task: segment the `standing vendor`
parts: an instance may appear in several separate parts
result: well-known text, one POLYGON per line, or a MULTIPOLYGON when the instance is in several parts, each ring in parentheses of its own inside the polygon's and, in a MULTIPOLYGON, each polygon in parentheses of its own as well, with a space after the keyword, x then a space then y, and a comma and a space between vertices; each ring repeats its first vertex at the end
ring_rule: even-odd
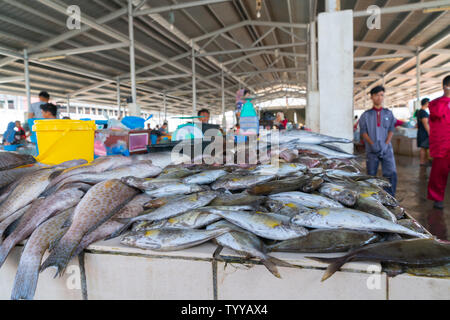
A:
POLYGON ((450 76, 446 76, 443 81, 443 85, 444 95, 441 97, 430 102, 429 106, 430 116, 429 120, 430 131, 429 142, 430 154, 433 159, 432 163, 432 167, 429 179, 428 188, 428 199, 434 200, 434 208, 443 209, 443 203, 450 170, 450 76))
POLYGON ((199 120, 202 124, 208 124, 210 119, 210 114, 209 110, 205 109, 201 109, 198 113, 198 116, 201 117, 199 120))
POLYGON ((367 172, 369 175, 376 176, 380 161, 382 166, 382 173, 384 177, 388 178, 392 186, 385 190, 395 197, 397 181, 397 176, 395 160, 391 140, 394 132, 396 120, 392 112, 383 107, 385 89, 381 86, 377 86, 370 91, 371 99, 373 103, 373 108, 364 112, 361 116, 359 123, 360 127, 360 133, 365 143, 366 154, 367 158, 366 162, 367 172))
POLYGON ((28 119, 39 118, 43 118, 43 116, 41 110, 41 106, 45 104, 49 103, 50 97, 50 95, 45 91, 43 91, 39 93, 39 102, 33 103, 29 106, 28 115, 28 119))

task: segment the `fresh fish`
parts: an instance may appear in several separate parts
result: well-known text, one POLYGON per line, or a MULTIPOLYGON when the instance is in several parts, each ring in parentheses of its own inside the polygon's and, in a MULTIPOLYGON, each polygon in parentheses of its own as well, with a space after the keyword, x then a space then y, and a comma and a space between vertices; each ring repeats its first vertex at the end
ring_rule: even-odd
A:
POLYGON ((182 179, 186 177, 195 174, 200 172, 196 170, 190 170, 182 167, 176 166, 174 167, 166 167, 162 172, 156 179, 182 179))
POLYGON ((208 192, 203 192, 185 196, 180 196, 175 200, 157 209, 131 219, 125 220, 130 224, 134 222, 139 220, 154 221, 162 220, 171 218, 191 210, 203 207, 208 205, 217 195, 215 192, 207 191, 208 192))
POLYGON ((398 220, 397 223, 398 224, 409 229, 413 230, 413 231, 425 234, 428 234, 428 232, 416 221, 412 219, 400 219, 402 220, 398 220))
MULTIPOLYGON (((352 143, 352 141, 348 139, 329 136, 312 132, 301 130, 294 130, 285 132, 279 134, 279 143, 290 142, 296 142, 317 145, 325 143, 352 143)), ((266 137, 268 138, 271 136, 269 135, 266 137)))
POLYGON ((228 221, 250 232, 266 239, 281 240, 286 240, 306 235, 308 232, 305 228, 296 226, 290 224, 290 218, 283 215, 272 213, 257 213, 242 211, 235 211, 215 210, 214 213, 221 216, 228 221))
POLYGON ((280 201, 284 203, 292 203, 297 204, 301 206, 305 206, 309 208, 321 208, 325 207, 334 208, 343 208, 343 206, 338 202, 323 196, 312 194, 305 193, 301 192, 286 192, 284 193, 275 194, 269 196, 270 199, 280 201))
POLYGON ((253 173, 253 174, 267 176, 274 175, 277 177, 287 177, 292 175, 296 173, 306 171, 307 167, 305 165, 298 163, 281 163, 277 166, 278 165, 261 165, 256 168, 253 173))
POLYGON ((355 207, 355 209, 365 212, 390 221, 395 223, 397 220, 394 214, 391 213, 381 202, 374 198, 370 197, 360 196, 357 200, 355 207))
POLYGON ((267 254, 267 250, 262 240, 258 237, 251 233, 232 224, 223 220, 208 226, 205 230, 212 230, 225 228, 229 228, 231 231, 215 238, 214 240, 217 244, 231 249, 248 257, 253 257, 259 259, 263 264, 272 274, 278 278, 282 278, 281 277, 276 266, 292 267, 292 265, 279 259, 272 257, 267 254))
POLYGON ((124 236, 121 242, 126 245, 143 249, 148 249, 158 251, 166 251, 181 250, 201 244, 219 236, 229 231, 229 228, 224 228, 212 230, 184 229, 178 229, 170 228, 168 229, 159 229, 140 232, 132 232, 129 234, 124 236))
POLYGON ((0 171, 5 170, 11 169, 26 165, 35 163, 36 161, 34 157, 30 155, 26 155, 13 152, 8 152, 0 151, 0 171))
POLYGON ((292 146, 294 147, 301 150, 306 150, 314 152, 324 156, 328 158, 346 159, 355 158, 355 156, 351 154, 347 153, 339 152, 320 145, 301 143, 296 143, 292 146))
POLYGON ((326 176, 328 177, 337 179, 348 178, 357 180, 358 179, 369 179, 373 176, 370 176, 363 174, 359 172, 353 172, 345 170, 339 169, 331 169, 325 171, 326 176))
POLYGON ((40 167, 36 165, 27 165, 27 166, 0 171, 0 189, 6 187, 12 183, 16 181, 22 177, 28 174, 36 171, 40 169, 40 167))
POLYGON ((266 198, 262 196, 249 195, 246 191, 241 193, 229 194, 219 193, 215 199, 210 203, 210 206, 229 206, 250 205, 257 206, 263 203, 266 198))
POLYGON ((57 215, 43 223, 35 230, 27 241, 21 256, 15 279, 11 297, 12 300, 24 299, 29 300, 33 299, 37 285, 39 274, 39 269, 43 255, 50 245, 60 239, 68 229, 68 227, 63 227, 64 224, 70 217, 73 212, 73 209, 69 209, 57 215))
POLYGON ((39 198, 32 203, 30 208, 22 217, 18 225, 12 233, 5 239, 0 247, 0 267, 2 266, 10 251, 21 241, 25 239, 41 224, 54 214, 61 212, 73 207, 80 202, 80 199, 84 196, 84 192, 76 188, 65 189, 65 188, 46 198, 39 198))
POLYGON ((248 189, 248 193, 254 195, 267 195, 285 192, 299 190, 301 189, 309 183, 310 183, 312 178, 309 176, 303 176, 299 177, 287 178, 285 179, 272 181, 265 183, 259 184, 255 186, 248 189))
POLYGON ((313 176, 306 185, 302 186, 301 190, 304 192, 309 193, 313 192, 319 189, 322 184, 324 183, 324 179, 318 176, 313 176))
POLYGON ((40 270, 44 270, 52 265, 58 269, 57 274, 62 275, 66 266, 70 258, 78 246, 84 235, 95 229, 114 215, 137 194, 137 190, 128 186, 116 179, 105 181, 97 184, 89 190, 76 207, 74 213, 72 224, 67 232, 43 264, 40 270))
POLYGON ((265 205, 269 210, 271 212, 287 216, 292 218, 294 216, 298 214, 300 209, 301 210, 308 209, 308 208, 297 203, 283 202, 275 200, 270 200, 270 199, 266 201, 265 205))
POLYGON ((68 183, 77 182, 81 182, 95 184, 107 180, 116 179, 120 179, 124 177, 131 176, 138 178, 144 178, 156 176, 161 173, 161 168, 152 165, 151 161, 144 160, 136 162, 131 165, 125 165, 114 169, 101 172, 97 173, 87 173, 71 176, 63 180, 55 186, 56 189, 68 183))
POLYGON ((72 167, 84 165, 88 163, 89 162, 83 159, 74 159, 76 160, 72 160, 66 161, 54 166, 53 167, 61 169, 67 169, 72 167))
POLYGON ((59 183, 63 180, 69 177, 86 173, 99 173, 104 171, 111 170, 118 167, 131 164, 133 160, 129 157, 123 156, 108 156, 104 157, 100 157, 96 159, 90 163, 71 167, 65 170, 57 177, 53 179, 49 187, 51 187, 59 183))
POLYGON ((170 178, 170 179, 148 178, 140 178, 133 176, 126 176, 121 179, 122 182, 132 187, 145 191, 151 191, 162 187, 168 184, 180 183, 183 182, 179 179, 174 179, 170 178))
POLYGON ((366 179, 365 182, 369 183, 378 187, 382 189, 386 188, 390 188, 391 187, 391 183, 389 181, 379 178, 369 178, 371 179, 366 179))
POLYGON ((0 245, 3 241, 3 236, 5 232, 9 227, 12 224, 23 216, 27 211, 30 208, 31 204, 28 204, 28 205, 17 211, 13 214, 11 215, 0 223, 0 245))
POLYGON ((393 206, 385 205, 385 206, 397 219, 398 220, 403 218, 405 214, 405 209, 400 206, 393 206))
POLYGON ((215 190, 222 189, 235 191, 233 190, 240 190, 250 188, 258 184, 267 182, 275 179, 277 175, 256 175, 242 176, 231 174, 223 177, 212 184, 212 189, 215 190))
POLYGON ((297 149, 285 149, 280 152, 279 157, 289 163, 291 163, 296 160, 299 156, 299 153, 297 149))
POLYGON ((321 253, 344 252, 370 244, 378 241, 381 237, 374 233, 365 231, 360 231, 341 229, 324 230, 318 229, 311 231, 305 236, 279 242, 267 247, 270 251, 293 252, 306 252, 321 253))
POLYGON ((319 191, 320 193, 332 199, 337 201, 346 206, 353 207, 357 201, 358 197, 358 193, 357 192, 339 185, 331 183, 325 183, 321 185, 319 191))
POLYGON ((450 276, 450 263, 441 266, 429 267, 410 267, 406 266, 404 272, 410 274, 417 276, 427 277, 440 278, 449 278, 450 276))
POLYGON ((218 179, 226 175, 228 171, 221 169, 217 169, 219 170, 209 170, 196 174, 187 177, 183 179, 183 183, 190 184, 196 184, 201 185, 206 184, 210 184, 214 182, 218 179))
POLYGON ((422 234, 411 230, 400 225, 365 212, 347 208, 320 208, 322 209, 303 211, 301 212, 291 220, 291 223, 297 225, 310 228, 327 229, 343 229, 379 232, 396 233, 409 235, 415 237, 422 238, 429 237, 422 234))
POLYGON ((25 176, 21 179, 19 184, 13 189, 9 195, 0 205, 0 222, 21 208, 32 202, 35 199, 46 189, 50 182, 50 176, 62 172, 52 169, 42 169, 25 176))
POLYGON ((161 197, 165 197, 179 195, 183 195, 190 194, 202 191, 205 189, 201 186, 193 184, 175 183, 168 183, 170 184, 165 184, 160 187, 160 188, 146 192, 149 196, 157 198, 161 197))
POLYGON ((332 258, 327 258, 307 257, 315 260, 330 264, 327 269, 322 279, 323 282, 330 277, 346 263, 352 261, 362 261, 385 262, 396 263, 410 267, 427 267, 442 266, 450 263, 450 243, 433 239, 409 239, 390 242, 384 242, 372 244, 351 252, 342 257, 332 258))
POLYGON ((371 196, 375 198, 380 201, 383 205, 386 205, 395 207, 399 205, 396 199, 391 195, 381 188, 375 186, 370 184, 365 181, 359 181, 356 183, 360 186, 358 188, 360 192, 360 196, 371 196))

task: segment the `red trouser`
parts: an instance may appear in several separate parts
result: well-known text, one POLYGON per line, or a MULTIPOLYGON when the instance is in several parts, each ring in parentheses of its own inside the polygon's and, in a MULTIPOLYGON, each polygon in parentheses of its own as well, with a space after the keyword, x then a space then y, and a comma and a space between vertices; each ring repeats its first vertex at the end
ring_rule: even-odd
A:
POLYGON ((443 158, 434 158, 432 162, 432 167, 428 185, 428 199, 436 201, 443 201, 444 199, 445 191, 447 183, 450 170, 450 157, 445 157, 443 158))

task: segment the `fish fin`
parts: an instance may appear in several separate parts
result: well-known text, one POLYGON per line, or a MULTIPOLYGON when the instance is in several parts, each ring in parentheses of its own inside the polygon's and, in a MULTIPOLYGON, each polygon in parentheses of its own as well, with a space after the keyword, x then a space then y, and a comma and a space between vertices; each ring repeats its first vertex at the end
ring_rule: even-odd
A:
POLYGON ((276 258, 272 256, 268 256, 267 260, 269 260, 276 265, 282 267, 296 267, 290 263, 280 259, 276 258))
POLYGON ((118 229, 109 236, 104 239, 106 240, 110 240, 119 236, 129 229, 129 228, 134 222, 135 221, 130 218, 127 218, 123 219, 114 219, 120 222, 123 222, 120 220, 128 220, 124 222, 123 221, 124 225, 120 228, 118 229))
POLYGON ((345 256, 334 258, 309 257, 306 257, 306 258, 323 263, 329 263, 329 265, 326 270, 321 280, 321 283, 329 278, 336 272, 346 263, 351 260, 352 256, 353 255, 345 255, 345 256))
POLYGON ((276 277, 280 279, 281 279, 281 275, 280 275, 275 263, 269 259, 265 259, 267 260, 261 260, 262 263, 268 270, 270 272, 276 277))
POLYGON ((30 260, 25 261, 21 259, 17 271, 11 295, 11 300, 32 300, 34 296, 37 285, 39 274, 39 268, 42 256, 38 257, 34 257, 30 260))
POLYGON ((54 277, 55 279, 59 274, 60 278, 63 275, 71 257, 78 244, 77 242, 72 242, 63 238, 59 242, 57 247, 53 250, 41 266, 40 273, 49 267, 56 267, 57 271, 54 277))

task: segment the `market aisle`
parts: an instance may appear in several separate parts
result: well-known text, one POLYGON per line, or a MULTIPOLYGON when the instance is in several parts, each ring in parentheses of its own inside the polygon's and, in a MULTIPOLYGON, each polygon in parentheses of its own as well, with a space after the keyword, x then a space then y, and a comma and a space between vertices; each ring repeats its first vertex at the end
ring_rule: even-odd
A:
MULTIPOLYGON (((398 174, 398 184, 396 197, 400 203, 407 211, 414 218, 429 231, 440 239, 449 240, 450 220, 450 182, 446 190, 446 194, 444 204, 444 210, 433 209, 433 202, 427 199, 427 192, 428 178, 430 173, 431 167, 425 168, 419 166, 419 157, 412 157, 395 155, 398 174)), ((361 161, 364 168, 365 166, 365 161, 361 161)), ((381 175, 381 167, 378 174, 381 175)))

